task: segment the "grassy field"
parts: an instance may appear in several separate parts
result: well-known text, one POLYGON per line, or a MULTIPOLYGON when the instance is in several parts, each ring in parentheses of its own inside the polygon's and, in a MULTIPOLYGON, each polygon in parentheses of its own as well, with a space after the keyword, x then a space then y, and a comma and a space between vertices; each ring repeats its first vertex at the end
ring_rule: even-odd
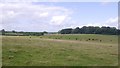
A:
POLYGON ((114 35, 102 35, 86 34, 82 34, 80 35, 54 35, 36 36, 3 36, 2 39, 2 62, 4 66, 114 66, 118 65, 118 37, 114 35))

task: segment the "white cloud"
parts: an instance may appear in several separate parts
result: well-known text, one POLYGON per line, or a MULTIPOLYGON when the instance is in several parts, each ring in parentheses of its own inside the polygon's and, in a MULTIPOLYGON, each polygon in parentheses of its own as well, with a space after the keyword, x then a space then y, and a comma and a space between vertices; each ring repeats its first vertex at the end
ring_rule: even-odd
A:
POLYGON ((67 18, 66 17, 65 15, 60 15, 58 16, 53 16, 50 22, 50 24, 59 25, 63 23, 65 22, 63 21, 67 18))
POLYGON ((106 23, 117 24, 118 22, 118 17, 114 17, 116 18, 109 18, 106 22, 106 23))
POLYGON ((47 17, 48 16, 48 12, 43 12, 45 13, 41 13, 40 16, 41 17, 47 17))
POLYGON ((105 26, 109 26, 109 25, 101 23, 90 23, 82 26, 96 26, 100 27, 105 26))
POLYGON ((19 0, 19 1, 10 3, 8 2, 1 2, 0 5, 0 10, 2 9, 2 11, 0 11, 0 26, 2 24, 5 29, 14 30, 12 29, 17 30, 36 31, 34 30, 38 31, 42 31, 47 30, 57 31, 62 28, 70 27, 75 28, 77 26, 82 26, 84 24, 88 26, 102 26, 104 25, 109 26, 107 25, 114 26, 118 26, 116 25, 117 23, 117 19, 115 18, 111 18, 106 21, 105 21, 101 23, 92 23, 86 24, 82 22, 80 23, 79 21, 75 22, 72 22, 76 20, 70 16, 73 16, 71 15, 73 11, 73 10, 68 9, 63 7, 57 6, 51 5, 53 6, 42 4, 36 4, 31 2, 33 1, 28 2, 25 0, 21 0, 26 2, 22 2, 19 0), (75 20, 72 20, 73 19, 75 20))
POLYGON ((115 18, 112 17, 106 20, 107 21, 93 23, 86 24, 85 26, 100 26, 98 27, 107 26, 114 27, 118 28, 118 17, 113 17, 115 18))
POLYGON ((99 23, 90 23, 84 26, 100 26, 101 28, 101 24, 99 23))
POLYGON ((107 20, 106 20, 105 24, 109 25, 110 26, 118 28, 118 17, 113 17, 115 18, 110 18, 107 20))
POLYGON ((41 4, 26 3, 22 3, 16 2, 18 3, 0 3, 0 9, 2 9, 2 12, 0 12, 0 21, 1 19, 0 23, 2 23, 2 24, 5 30, 6 29, 12 30, 10 29, 25 30, 23 29, 28 30, 26 29, 30 30, 34 30, 38 31, 36 30, 37 28, 39 32, 40 31, 46 30, 50 28, 52 29, 53 28, 54 30, 54 27, 59 27, 57 26, 65 23, 66 23, 67 19, 68 20, 71 13, 71 11, 70 10, 63 7, 56 6, 52 6, 41 4), (42 27, 40 26, 45 26, 43 30, 43 27, 41 28, 38 27, 42 27), (32 27, 37 27, 35 28, 32 27), (30 27, 27 27, 28 26, 30 27))

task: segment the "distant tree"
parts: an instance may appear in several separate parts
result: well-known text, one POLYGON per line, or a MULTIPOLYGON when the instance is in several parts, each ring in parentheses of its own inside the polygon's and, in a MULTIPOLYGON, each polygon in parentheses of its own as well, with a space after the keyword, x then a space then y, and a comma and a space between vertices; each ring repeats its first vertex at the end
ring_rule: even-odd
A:
POLYGON ((5 30, 3 29, 1 31, 3 36, 4 34, 5 36, 5 30))
POLYGON ((73 29, 71 28, 66 28, 68 29, 63 29, 59 32, 62 34, 71 34, 71 33, 73 29))
POLYGON ((101 34, 102 32, 100 27, 94 27, 95 31, 94 30, 94 34, 101 34))
POLYGON ((25 33, 22 31, 18 32, 21 33, 25 33))
POLYGON ((83 26, 81 29, 81 33, 84 34, 88 31, 86 31, 87 26, 83 26))
POLYGON ((71 29, 63 29, 59 31, 59 33, 64 34, 104 34, 115 35, 120 34, 120 30, 115 28, 116 27, 108 27, 104 26, 100 27, 96 26, 97 27, 91 26, 83 26, 82 28, 76 27, 75 29, 69 28, 71 29))
POLYGON ((46 31, 42 32, 45 34, 48 34, 48 32, 46 31))
POLYGON ((80 32, 80 28, 79 27, 75 27, 77 28, 73 29, 71 33, 74 34, 79 34, 80 32))
POLYGON ((43 31, 42 33, 41 31, 41 35, 44 35, 43 31))
POLYGON ((13 30, 11 31, 14 33, 17 31, 13 30))
POLYGON ((117 30, 117 35, 120 35, 120 29, 117 30))

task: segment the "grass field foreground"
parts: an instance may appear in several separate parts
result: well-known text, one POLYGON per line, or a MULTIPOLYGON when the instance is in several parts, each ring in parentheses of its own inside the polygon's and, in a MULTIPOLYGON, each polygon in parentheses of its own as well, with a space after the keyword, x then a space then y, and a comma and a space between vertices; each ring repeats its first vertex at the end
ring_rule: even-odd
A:
POLYGON ((118 40, 117 36, 113 35, 98 35, 84 34, 82 35, 54 35, 36 36, 3 36, 2 39, 2 60, 4 66, 114 66, 118 65, 118 40), (96 40, 94 39, 98 39, 99 40, 96 40), (76 39, 77 37, 77 41, 76 39), (88 40, 89 39, 91 40, 88 40), (101 40, 103 41, 100 41, 101 40))

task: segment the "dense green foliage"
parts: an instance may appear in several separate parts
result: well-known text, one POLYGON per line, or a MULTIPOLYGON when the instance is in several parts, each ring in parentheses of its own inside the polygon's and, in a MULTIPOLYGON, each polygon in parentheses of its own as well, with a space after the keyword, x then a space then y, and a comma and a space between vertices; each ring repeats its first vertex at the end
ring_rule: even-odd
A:
POLYGON ((116 35, 120 34, 120 30, 119 30, 114 27, 103 27, 105 26, 101 27, 96 27, 90 26, 86 27, 88 26, 84 26, 81 28, 78 27, 74 29, 70 28, 66 29, 61 29, 63 30, 59 31, 59 33, 64 34, 103 34, 116 35))
POLYGON ((71 34, 72 30, 72 28, 67 28, 69 29, 63 29, 59 32, 62 34, 71 34))

